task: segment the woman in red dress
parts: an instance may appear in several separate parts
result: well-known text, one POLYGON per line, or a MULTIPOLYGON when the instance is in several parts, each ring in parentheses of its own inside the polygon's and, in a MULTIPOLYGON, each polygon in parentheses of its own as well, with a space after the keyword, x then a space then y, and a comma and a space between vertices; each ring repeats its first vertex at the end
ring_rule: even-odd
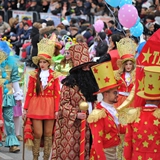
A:
POLYGON ((118 88, 119 94, 118 99, 118 103, 114 105, 116 106, 114 107, 121 109, 126 107, 131 106, 131 105, 133 98, 134 92, 135 74, 135 59, 134 57, 136 49, 136 44, 129 38, 122 38, 117 44, 117 48, 121 58, 117 63, 119 66, 119 70, 115 72, 115 77, 119 84, 120 82, 121 84, 122 85, 118 88))
POLYGON ((34 63, 38 66, 37 70, 31 72, 30 75, 28 86, 28 90, 25 101, 24 108, 24 112, 26 113, 27 121, 26 119, 25 130, 25 137, 26 145, 29 141, 29 139, 33 140, 34 147, 33 145, 32 149, 33 155, 33 160, 38 160, 40 144, 41 144, 41 140, 43 140, 44 150, 44 160, 48 160, 49 158, 50 153, 52 144, 52 136, 57 110, 58 112, 60 94, 59 93, 60 89, 58 77, 57 77, 55 72, 51 69, 50 68, 51 63, 52 65, 52 61, 51 59, 55 49, 55 35, 54 35, 49 39, 42 39, 38 44, 38 56, 33 57, 32 59, 34 63), (32 132, 30 127, 29 127, 32 122, 33 132, 34 133, 29 134, 29 132, 32 132))

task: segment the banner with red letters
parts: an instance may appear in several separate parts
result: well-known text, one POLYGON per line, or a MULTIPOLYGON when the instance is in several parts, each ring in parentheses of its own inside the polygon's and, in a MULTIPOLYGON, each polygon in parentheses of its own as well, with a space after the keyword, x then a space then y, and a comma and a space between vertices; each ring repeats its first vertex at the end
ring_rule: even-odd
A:
POLYGON ((144 67, 147 66, 160 66, 160 29, 154 33, 149 39, 146 43, 141 52, 139 56, 136 61, 136 81, 135 100, 134 106, 137 107, 143 106, 145 104, 145 100, 141 98, 136 95, 137 92, 140 91, 144 90, 144 81, 143 83, 144 75, 144 67))

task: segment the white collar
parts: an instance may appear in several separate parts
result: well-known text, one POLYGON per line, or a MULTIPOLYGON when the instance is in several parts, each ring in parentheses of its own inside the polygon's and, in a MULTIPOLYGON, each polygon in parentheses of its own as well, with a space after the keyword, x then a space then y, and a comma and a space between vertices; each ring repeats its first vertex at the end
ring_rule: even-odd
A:
POLYGON ((146 109, 148 107, 153 107, 158 108, 158 106, 153 104, 145 104, 146 109))
POLYGON ((107 110, 113 117, 114 118, 114 122, 115 122, 117 126, 119 125, 118 114, 116 110, 112 104, 109 104, 103 101, 101 101, 101 106, 107 110))
POLYGON ((49 70, 41 70, 40 77, 42 84, 43 90, 45 88, 48 82, 49 72, 49 70))

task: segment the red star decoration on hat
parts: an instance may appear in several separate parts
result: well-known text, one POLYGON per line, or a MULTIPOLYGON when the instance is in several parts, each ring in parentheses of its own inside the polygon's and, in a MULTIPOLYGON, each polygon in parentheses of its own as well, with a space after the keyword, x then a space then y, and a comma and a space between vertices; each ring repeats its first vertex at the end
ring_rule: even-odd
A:
POLYGON ((100 81, 100 78, 97 79, 100 81))
POLYGON ((152 75, 149 75, 149 77, 152 77, 152 75))
POLYGON ((154 88, 152 84, 149 84, 148 88, 151 90, 154 88))
POLYGON ((110 81, 110 80, 111 79, 107 77, 104 79, 106 84, 107 83, 110 81))
POLYGON ((98 69, 96 68, 94 68, 94 73, 98 73, 98 69))
POLYGON ((108 68, 108 66, 105 67, 108 68))

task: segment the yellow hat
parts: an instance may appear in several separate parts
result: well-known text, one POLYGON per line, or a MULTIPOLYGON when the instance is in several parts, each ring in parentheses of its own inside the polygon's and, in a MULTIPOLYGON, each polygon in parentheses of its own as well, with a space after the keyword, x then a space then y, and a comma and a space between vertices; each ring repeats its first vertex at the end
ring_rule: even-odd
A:
POLYGON ((44 59, 46 60, 51 64, 53 64, 52 57, 55 51, 56 37, 57 36, 53 33, 51 37, 50 38, 50 39, 47 38, 43 38, 38 44, 38 55, 32 58, 33 63, 37 65, 40 59, 44 59))
POLYGON ((135 58, 134 58, 136 51, 137 46, 136 45, 134 41, 130 38, 123 38, 118 42, 116 42, 118 52, 121 58, 122 62, 123 63, 128 60, 130 60, 134 62, 135 64, 135 58))
POLYGON ((145 75, 144 80, 144 91, 140 91, 136 94, 139 96, 145 99, 153 100, 157 100, 160 99, 160 66, 147 66, 149 67, 144 67, 144 71, 145 75))
POLYGON ((95 94, 102 93, 108 90, 118 87, 121 84, 118 84, 114 76, 113 68, 111 62, 112 61, 107 61, 109 62, 105 62, 97 65, 92 66, 91 69, 93 73, 99 88, 99 91, 93 94, 95 94))

